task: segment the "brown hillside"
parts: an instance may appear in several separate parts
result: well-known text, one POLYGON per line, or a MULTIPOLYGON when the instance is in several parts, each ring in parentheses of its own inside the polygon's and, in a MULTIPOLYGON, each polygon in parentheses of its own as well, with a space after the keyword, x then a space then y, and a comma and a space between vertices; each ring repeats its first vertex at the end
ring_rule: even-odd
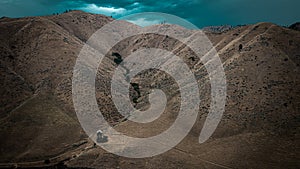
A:
MULTIPOLYGON (((130 90, 133 103, 137 108, 144 110, 149 107, 147 95, 151 88, 160 88, 167 94, 168 102, 166 113, 153 123, 145 124, 138 124, 127 121, 120 122, 122 118, 118 113, 110 98, 109 81, 112 75, 110 71, 116 68, 116 53, 124 58, 142 46, 165 49, 171 51, 180 57, 191 67, 201 90, 201 104, 197 121, 189 135, 177 146, 164 154, 150 158, 142 159, 131 159, 120 157, 106 152, 99 147, 94 147, 81 128, 74 111, 71 94, 72 74, 76 59, 83 45, 94 32, 113 19, 102 15, 89 14, 79 11, 73 11, 64 14, 51 16, 20 18, 16 19, 4 18, 0 19, 0 70, 1 74, 0 125, 1 140, 0 145, 0 167, 10 167, 17 164, 22 167, 53 165, 59 163, 71 167, 106 168, 136 168, 140 167, 149 168, 299 168, 300 145, 299 130, 300 117, 299 113, 300 103, 299 83, 300 45, 300 32, 275 25, 271 23, 262 23, 234 28, 222 33, 205 32, 219 53, 224 67, 227 81, 227 100, 225 113, 216 131, 208 141, 202 144, 198 143, 199 134, 209 109, 210 101, 210 85, 205 68, 199 60, 191 59, 193 52, 188 48, 169 37, 154 35, 139 35, 124 40, 117 45, 106 55, 108 59, 99 67, 99 75, 96 82, 97 98, 100 110, 105 112, 104 116, 113 124, 119 124, 114 128, 131 136, 146 137, 155 135, 165 130, 175 120, 178 110, 178 87, 172 78, 160 71, 145 72, 138 75, 133 81, 139 85, 140 96, 133 86, 130 90)), ((173 25, 161 24, 153 27, 178 31, 177 26, 173 25)), ((194 31, 182 28, 186 33, 194 31)), ((119 25, 129 29, 125 23, 119 25)))

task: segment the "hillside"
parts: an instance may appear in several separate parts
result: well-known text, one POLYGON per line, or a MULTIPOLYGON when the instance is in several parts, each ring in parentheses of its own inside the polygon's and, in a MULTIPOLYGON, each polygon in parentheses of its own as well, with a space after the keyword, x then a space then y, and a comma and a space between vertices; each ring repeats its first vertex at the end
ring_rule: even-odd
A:
MULTIPOLYGON (((1 56, 0 65, 1 74, 0 125, 1 136, 0 145, 0 166, 9 167, 17 164, 21 167, 53 165, 59 163, 70 167, 107 168, 136 168, 140 167, 151 168, 299 168, 300 145, 299 128, 300 117, 299 112, 300 95, 299 91, 300 37, 299 31, 281 27, 270 23, 260 23, 229 29, 224 32, 213 33, 207 30, 206 34, 216 48, 219 54, 224 67, 227 81, 227 100, 225 113, 216 131, 210 139, 202 145, 198 143, 199 133, 209 109, 210 99, 210 85, 205 68, 198 60, 191 59, 192 51, 171 38, 157 35, 140 35, 129 38, 119 43, 106 55, 108 59, 99 68, 99 75, 96 80, 96 95, 100 110, 105 112, 104 116, 114 125, 116 129, 132 136, 147 137, 155 135, 165 130, 174 120, 178 111, 178 101, 179 95, 176 84, 172 78, 159 71, 153 71, 150 75, 146 72, 140 74, 136 77, 134 82, 140 86, 139 93, 132 87, 130 91, 134 106, 143 110, 148 108, 147 94, 152 87, 159 87, 168 94, 167 113, 153 123, 141 125, 127 121, 121 122, 122 118, 118 113, 110 98, 110 84, 106 84, 111 78, 110 70, 114 70, 118 65, 115 60, 117 54, 124 58, 141 47, 150 47, 170 50, 183 59, 192 69, 201 90, 201 104, 197 121, 189 135, 175 148, 161 155, 144 159, 131 159, 120 157, 106 152, 99 147, 95 147, 83 131, 77 119, 73 106, 71 94, 72 74, 76 59, 83 45, 94 32, 107 23, 112 22, 112 18, 101 15, 90 14, 79 11, 73 11, 66 13, 52 16, 19 18, 15 19, 7 18, 0 18, 0 52, 1 56)), ((174 25, 162 24, 154 27, 174 30, 174 25)), ((120 21, 120 26, 127 26, 120 21)))

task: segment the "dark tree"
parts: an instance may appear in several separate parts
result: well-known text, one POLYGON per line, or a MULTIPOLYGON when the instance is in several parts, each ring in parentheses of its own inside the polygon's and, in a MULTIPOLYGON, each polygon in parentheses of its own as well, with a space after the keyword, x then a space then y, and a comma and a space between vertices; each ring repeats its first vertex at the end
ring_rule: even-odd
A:
POLYGON ((112 52, 112 56, 115 56, 117 58, 114 58, 114 62, 118 65, 123 61, 122 56, 118 53, 114 52, 113 54, 112 52))
POLYGON ((239 46, 239 50, 240 52, 243 48, 243 45, 241 43, 239 46))
POLYGON ((51 162, 49 161, 51 160, 48 159, 44 160, 45 165, 46 164, 49 164, 51 162))

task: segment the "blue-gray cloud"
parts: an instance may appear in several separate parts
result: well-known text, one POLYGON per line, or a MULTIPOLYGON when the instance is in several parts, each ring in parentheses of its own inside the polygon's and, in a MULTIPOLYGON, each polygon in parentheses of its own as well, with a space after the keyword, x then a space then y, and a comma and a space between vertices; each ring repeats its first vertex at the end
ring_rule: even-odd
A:
MULTIPOLYGON (((16 17, 31 16, 46 15, 63 12, 67 9, 79 9, 88 12, 102 14, 118 18, 129 14, 141 12, 163 12, 179 16, 190 21, 199 27, 211 25, 222 25, 227 24, 232 25, 253 23, 260 22, 273 22, 282 25, 288 25, 300 20, 300 16, 297 12, 300 5, 300 0, 267 0, 263 1, 259 0, 176 0, 178 1, 170 0, 159 1, 155 0, 123 0, 121 1, 105 0, 36 0, 0 0, 0 16, 16 17)), ((151 23, 151 21, 141 18, 138 22, 151 23)))

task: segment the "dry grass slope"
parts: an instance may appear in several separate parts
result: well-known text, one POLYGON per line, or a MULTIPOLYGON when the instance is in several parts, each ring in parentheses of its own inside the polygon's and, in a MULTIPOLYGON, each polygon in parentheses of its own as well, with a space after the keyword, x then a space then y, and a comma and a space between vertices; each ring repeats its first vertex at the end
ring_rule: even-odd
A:
MULTIPOLYGON (((300 95, 299 91, 300 37, 300 32, 282 27, 269 23, 261 23, 233 28, 221 33, 205 32, 219 53, 225 70, 228 85, 226 110, 223 118, 214 135, 205 144, 198 144, 199 133, 209 109, 210 101, 210 85, 205 67, 189 48, 169 37, 154 35, 141 35, 129 38, 119 43, 108 53, 104 63, 100 65, 96 85, 97 92, 96 96, 101 109, 108 120, 114 124, 118 123, 122 117, 118 114, 110 98, 109 81, 113 71, 118 64, 118 59, 123 59, 141 47, 151 47, 165 49, 171 51, 183 59, 192 69, 199 84, 201 99, 201 104, 197 121, 189 135, 177 146, 164 154, 155 157, 144 159, 129 159, 110 154, 98 147, 93 147, 93 143, 87 139, 78 122, 73 108, 71 96, 71 86, 72 70, 79 52, 85 41, 98 29, 105 24, 112 21, 110 17, 90 14, 79 11, 74 11, 63 14, 43 17, 34 17, 14 19, 6 18, 0 19, 0 70, 1 74, 0 125, 0 166, 10 166, 16 164, 22 167, 54 165, 60 161, 70 167, 109 168, 136 168, 140 167, 149 168, 299 168, 300 145, 299 128, 300 117, 299 113, 300 95)), ((178 103, 179 96, 178 87, 172 78, 160 71, 154 71, 140 73, 134 80, 130 90, 134 106, 142 110, 148 108, 147 94, 151 88, 159 87, 167 93, 168 100, 167 111, 155 122, 143 125, 126 121, 117 125, 116 129, 132 136, 147 137, 158 134, 167 128, 175 119, 179 108, 178 103)), ((175 31, 175 26, 169 25, 156 25, 157 29, 161 27, 175 31)), ((182 29, 186 32, 191 31, 182 29)))

